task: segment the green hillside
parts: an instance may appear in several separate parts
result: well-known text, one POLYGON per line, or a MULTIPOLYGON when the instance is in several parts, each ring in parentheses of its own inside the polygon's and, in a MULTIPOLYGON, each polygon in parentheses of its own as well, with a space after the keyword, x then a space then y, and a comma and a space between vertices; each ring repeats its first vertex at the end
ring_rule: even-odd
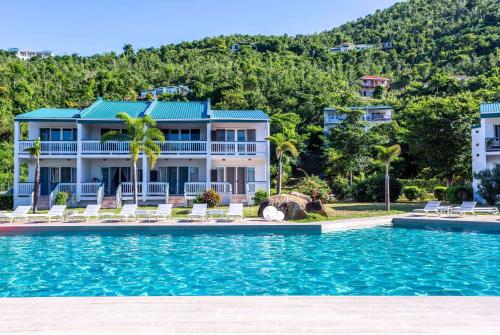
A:
MULTIPOLYGON (((357 77, 368 74, 380 74, 391 78, 392 88, 378 103, 392 104, 396 109, 396 123, 375 140, 379 144, 401 143, 403 147, 403 160, 399 162, 396 171, 400 177, 435 176, 440 178, 457 179, 470 177, 470 148, 468 127, 477 120, 479 102, 500 100, 499 50, 500 38, 500 7, 497 0, 411 0, 326 32, 312 35, 290 36, 222 36, 156 48, 135 50, 130 46, 125 46, 121 54, 110 53, 86 57, 76 55, 21 61, 5 51, 0 53, 0 144, 3 164, 0 168, 0 184, 8 183, 12 169, 12 120, 14 115, 44 106, 86 106, 99 96, 109 99, 136 99, 139 90, 171 84, 186 84, 193 90, 188 99, 195 100, 211 98, 214 108, 262 109, 275 117, 273 131, 285 131, 302 142, 302 165, 309 157, 322 158, 318 142, 318 131, 309 126, 322 124, 322 111, 325 106, 342 106, 367 103, 358 96, 357 77), (329 49, 344 41, 378 44, 383 41, 392 41, 394 47, 386 52, 375 48, 365 51, 333 54, 329 49), (257 50, 247 47, 236 53, 230 50, 232 44, 239 41, 254 42, 257 50), (439 147, 432 154, 423 149, 432 142, 439 147), (442 133, 454 136, 436 137, 435 127, 441 127, 442 133), (445 154, 446 158, 437 160, 438 154, 445 154)), ((321 165, 317 161, 312 172, 319 173, 321 165)), ((370 173, 377 167, 372 167, 358 173, 370 173)), ((165 99, 182 99, 174 96, 165 99)))

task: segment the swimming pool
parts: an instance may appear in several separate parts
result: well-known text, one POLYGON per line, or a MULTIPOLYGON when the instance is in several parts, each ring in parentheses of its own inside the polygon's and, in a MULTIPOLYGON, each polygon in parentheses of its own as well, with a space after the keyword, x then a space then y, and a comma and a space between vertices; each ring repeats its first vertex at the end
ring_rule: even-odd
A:
POLYGON ((322 234, 230 233, 177 234, 159 233, 57 233, 38 235, 17 235, 0 237, 0 297, 70 296, 208 295, 500 295, 500 234, 484 234, 408 229, 374 228, 369 229, 322 234))

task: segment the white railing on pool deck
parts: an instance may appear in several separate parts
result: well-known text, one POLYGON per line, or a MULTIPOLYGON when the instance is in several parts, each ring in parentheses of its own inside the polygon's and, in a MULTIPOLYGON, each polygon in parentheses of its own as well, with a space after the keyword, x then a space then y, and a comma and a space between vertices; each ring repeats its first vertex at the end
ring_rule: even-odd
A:
POLYGON ((98 140, 82 140, 82 153, 87 154, 101 153, 116 154, 128 154, 130 147, 130 141, 112 141, 102 142, 98 140))
MULTIPOLYGON (((72 154, 76 154, 77 150, 77 141, 41 141, 41 155, 57 155, 72 154)), ((33 147, 33 143, 36 141, 19 141, 19 154, 27 154, 26 149, 33 147)))
POLYGON ((184 154, 182 153, 202 154, 207 152, 207 145, 206 141, 167 141, 163 143, 157 143, 160 145, 161 153, 164 154, 184 154))
POLYGON ((211 142, 211 153, 215 155, 262 155, 266 153, 267 143, 266 141, 258 141, 254 142, 211 142))

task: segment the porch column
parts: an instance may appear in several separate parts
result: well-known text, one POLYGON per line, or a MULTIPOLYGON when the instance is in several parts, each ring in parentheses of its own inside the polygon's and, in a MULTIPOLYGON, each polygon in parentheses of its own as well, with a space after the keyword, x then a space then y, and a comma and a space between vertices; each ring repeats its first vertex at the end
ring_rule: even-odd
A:
POLYGON ((77 151, 76 172, 76 201, 80 203, 81 193, 81 188, 82 162, 81 154, 82 148, 82 124, 78 123, 77 124, 77 151))
MULTIPOLYGON (((270 178, 271 180, 270 169, 270 145, 269 141, 266 141, 266 156, 265 173, 267 184, 267 189, 268 195, 270 195, 271 187, 271 183, 270 178)), ((271 135, 270 132, 270 121, 267 121, 266 126, 266 137, 268 137, 271 135)))
POLYGON ((147 182, 149 175, 149 167, 147 159, 147 157, 144 153, 142 156, 142 201, 145 202, 146 202, 147 198, 147 182))
POLYGON ((13 194, 14 206, 16 206, 17 201, 19 184, 20 176, 19 177, 20 172, 19 151, 20 128, 20 125, 18 121, 14 121, 14 160, 13 183, 13 194))
POLYGON ((210 190, 211 174, 211 124, 212 123, 208 122, 206 128, 207 126, 207 139, 206 143, 207 147, 206 166, 206 188, 210 190))

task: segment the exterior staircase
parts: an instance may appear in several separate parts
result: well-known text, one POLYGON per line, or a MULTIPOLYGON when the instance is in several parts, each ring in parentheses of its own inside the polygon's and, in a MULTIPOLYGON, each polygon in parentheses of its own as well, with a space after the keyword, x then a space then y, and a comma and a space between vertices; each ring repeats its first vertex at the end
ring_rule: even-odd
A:
POLYGON ((102 201, 101 204, 101 208, 106 209, 112 209, 117 208, 117 200, 115 196, 105 196, 102 201))

